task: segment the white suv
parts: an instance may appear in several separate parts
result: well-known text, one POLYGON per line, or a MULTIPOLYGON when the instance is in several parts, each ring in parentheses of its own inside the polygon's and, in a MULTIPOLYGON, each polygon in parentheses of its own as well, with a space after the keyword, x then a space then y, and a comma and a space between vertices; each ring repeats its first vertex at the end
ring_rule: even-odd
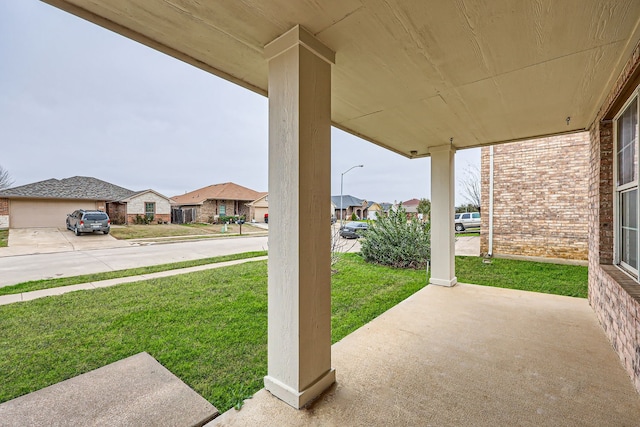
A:
POLYGON ((454 219, 455 223, 455 231, 460 232, 464 231, 468 228, 479 228, 481 225, 481 220, 480 213, 476 212, 472 212, 468 213, 464 213, 456 214, 454 219))

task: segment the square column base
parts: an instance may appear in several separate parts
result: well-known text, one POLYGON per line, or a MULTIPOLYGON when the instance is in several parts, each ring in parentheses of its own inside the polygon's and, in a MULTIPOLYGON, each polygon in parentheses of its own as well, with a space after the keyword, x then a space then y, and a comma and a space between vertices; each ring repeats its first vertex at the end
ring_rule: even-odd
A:
POLYGON ((314 383, 302 391, 297 391, 278 380, 270 376, 264 377, 265 388, 273 395, 293 407, 299 409, 303 407, 318 396, 336 381, 335 369, 332 368, 314 383))
POLYGON ((457 277, 453 277, 452 279, 439 279, 431 277, 429 283, 433 285, 448 287, 452 287, 456 285, 457 283, 457 277))

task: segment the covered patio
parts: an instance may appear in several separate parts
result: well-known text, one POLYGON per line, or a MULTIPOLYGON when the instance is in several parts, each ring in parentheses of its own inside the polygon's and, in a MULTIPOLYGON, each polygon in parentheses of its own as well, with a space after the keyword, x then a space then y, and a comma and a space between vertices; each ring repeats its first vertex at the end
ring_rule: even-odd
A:
POLYGON ((305 410, 296 411, 263 390, 247 400, 240 411, 231 409, 206 426, 216 426, 493 426, 633 426, 640 420, 640 399, 585 299, 463 284, 450 289, 436 286, 427 287, 332 346, 333 365, 338 373, 337 382, 305 410))
MULTIPOLYGON (((637 394, 626 405, 606 398, 598 389, 621 390, 622 379, 610 388, 605 381, 582 381, 583 374, 607 379, 615 359, 610 351, 596 352, 584 343, 597 338, 606 344, 585 301, 575 302, 582 314, 569 323, 563 307, 537 318, 527 316, 554 304, 555 298, 512 296, 503 300, 487 288, 468 297, 469 287, 448 288, 456 285, 454 241, 455 152, 466 148, 587 130, 591 130, 591 161, 589 222, 590 302, 629 375, 640 391, 640 315, 637 277, 630 278, 617 269, 620 245, 614 228, 617 200, 613 193, 615 166, 614 120, 640 85, 640 2, 632 0, 571 0, 549 1, 474 0, 455 2, 411 0, 397 1, 223 1, 143 0, 139 1, 49 0, 44 1, 249 89, 269 97, 269 194, 270 200, 268 370, 264 388, 291 407, 302 408, 333 387, 311 410, 298 413, 283 409, 291 420, 323 412, 366 420, 372 410, 388 421, 391 407, 398 418, 414 416, 403 408, 440 406, 443 416, 460 416, 433 424, 481 421, 491 412, 498 423, 510 414, 522 425, 544 416, 579 417, 567 407, 584 405, 584 412, 609 425, 615 413, 625 420, 637 420, 637 394), (391 329, 366 328, 331 348, 329 223, 331 159, 330 129, 332 125, 407 157, 431 157, 432 249, 430 283, 447 288, 430 288, 393 310, 401 315, 391 329), (383 354, 391 339, 399 340, 397 370, 382 357, 379 366, 367 371, 355 369, 383 354), (360 400, 372 402, 368 412, 340 411, 341 405, 360 400), (350 340, 365 340, 354 357, 366 356, 365 361, 347 363, 350 340), (432 309, 423 294, 451 299, 453 303, 432 309), (472 300, 484 301, 488 311, 479 323, 475 317, 483 308, 472 300), (396 403, 393 387, 406 388, 401 401, 396 403), (554 353, 562 363, 555 368, 547 361, 554 353), (372 376, 361 383, 354 371, 372 376), (378 404, 371 400, 374 395, 389 397, 378 404), (427 386, 412 382, 418 378, 428 379, 427 386), (401 317, 412 306, 414 316, 401 317), (448 306, 454 314, 441 317, 448 306), (479 377, 468 376, 472 366, 479 377), (414 322, 416 314, 429 317, 414 322)), ((385 324, 386 316, 371 325, 385 324)), ((553 172, 563 171, 560 162, 553 172)))

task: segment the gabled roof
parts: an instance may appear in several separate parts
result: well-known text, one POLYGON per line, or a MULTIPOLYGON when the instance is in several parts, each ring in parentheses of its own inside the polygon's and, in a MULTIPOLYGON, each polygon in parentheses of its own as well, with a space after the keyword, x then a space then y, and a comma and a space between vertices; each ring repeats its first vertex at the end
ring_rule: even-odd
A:
POLYGON ((0 191, 0 197, 15 198, 35 198, 58 199, 102 200, 107 201, 121 200, 135 193, 134 191, 91 177, 75 176, 59 180, 57 179, 50 179, 7 189, 0 191))
POLYGON ((249 203, 246 203, 247 206, 250 206, 255 204, 266 198, 268 196, 268 192, 262 192, 258 198, 254 200, 249 203))
POLYGON ((147 193, 153 193, 162 198, 166 199, 170 201, 171 199, 168 197, 156 191, 151 189, 146 190, 135 192, 132 194, 123 199, 122 199, 118 201, 124 202, 128 202, 133 198, 141 195, 147 193))
POLYGON ((392 208, 393 204, 388 202, 382 202, 378 204, 382 207, 383 212, 387 212, 392 208))
POLYGON ((420 200, 415 198, 402 202, 403 207, 415 206, 419 205, 420 200))
POLYGON ((231 182, 226 183, 216 184, 201 188, 185 194, 171 197, 175 204, 180 205, 197 205, 201 204, 207 200, 230 200, 253 201, 265 194, 231 182))
POLYGON ((339 195, 337 196, 331 196, 331 201, 335 204, 336 208, 340 208, 342 206, 342 208, 346 208, 354 206, 361 207, 365 201, 363 200, 350 195, 342 195, 342 205, 341 204, 341 196, 339 195))
POLYGON ((369 209, 374 205, 378 205, 381 209, 381 205, 378 203, 373 201, 369 201, 367 205, 367 208, 369 209))

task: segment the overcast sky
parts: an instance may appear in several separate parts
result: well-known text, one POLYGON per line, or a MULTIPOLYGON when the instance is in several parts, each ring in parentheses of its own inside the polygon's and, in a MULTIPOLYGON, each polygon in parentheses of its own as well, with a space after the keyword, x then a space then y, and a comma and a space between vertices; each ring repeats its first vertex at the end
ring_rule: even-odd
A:
MULTIPOLYGON (((133 190, 153 189, 167 196, 177 195, 216 183, 233 182, 260 191, 268 191, 268 134, 267 99, 261 96, 36 0, 0 0, 0 163, 13 177, 15 186, 53 178, 61 179, 78 175, 95 177, 133 190)), ((430 196, 430 158, 410 160, 339 130, 332 129, 332 195, 340 195, 340 174, 358 163, 365 165, 344 175, 344 193, 368 200, 390 202, 430 196)), ((458 151, 456 158, 456 173, 458 180, 470 165, 479 165, 480 149, 458 151)), ((465 203, 464 198, 458 193, 455 204, 465 203)))

